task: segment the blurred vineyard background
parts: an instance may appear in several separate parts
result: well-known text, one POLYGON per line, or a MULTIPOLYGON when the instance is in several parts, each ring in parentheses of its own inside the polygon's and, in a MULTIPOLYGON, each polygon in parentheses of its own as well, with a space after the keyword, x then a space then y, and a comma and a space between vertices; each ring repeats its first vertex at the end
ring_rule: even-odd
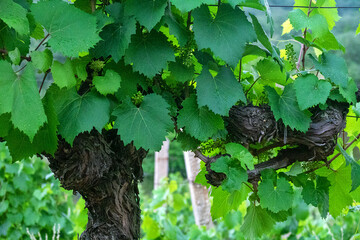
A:
MULTIPOLYGON (((1 187, 0 194, 0 240, 30 239, 29 233, 34 235, 36 239, 45 239, 47 234, 50 240, 53 235, 57 236, 58 225, 60 225, 60 239, 78 239, 78 235, 84 230, 87 220, 86 212, 83 200, 72 194, 72 192, 63 190, 48 168, 47 163, 37 157, 13 163, 5 145, 0 143, 0 183, 1 187)), ((159 188, 153 191, 153 153, 150 153, 144 164, 145 178, 141 188, 142 227, 143 239, 194 239, 198 240, 215 239, 243 239, 240 229, 246 210, 245 204, 239 207, 238 211, 232 211, 223 219, 215 222, 215 227, 207 230, 203 227, 198 227, 195 223, 192 208, 188 184, 186 177, 181 148, 175 140, 170 146, 169 178, 163 180, 159 188)), ((327 239, 331 240, 346 239, 360 239, 360 208, 356 206, 349 208, 347 214, 334 219, 330 217, 322 219, 316 208, 310 207, 301 200, 301 190, 297 189, 293 215, 275 226, 271 233, 261 239, 286 239, 327 239)))
MULTIPOLYGON (((32 239, 45 239, 46 234, 50 239, 59 235, 59 239, 77 239, 79 234, 84 230, 87 221, 86 212, 83 200, 71 192, 63 190, 49 169, 46 162, 37 157, 13 163, 5 145, 1 142, 0 147, 0 240, 31 239, 29 235, 33 235, 32 239)), ((240 229, 247 205, 240 206, 238 211, 233 211, 223 219, 215 222, 215 227, 208 230, 204 227, 198 227, 195 223, 192 208, 183 154, 181 147, 175 140, 170 143, 169 158, 169 178, 163 180, 161 186, 154 191, 154 152, 150 152, 144 162, 144 180, 141 186, 142 228, 144 239, 243 239, 240 229)), ((334 219, 330 216, 323 220, 316 209, 308 206, 298 197, 292 215, 276 226, 269 235, 263 237, 263 239, 292 239, 360 239, 360 208, 355 205, 347 210, 347 214, 334 219)), ((359 24, 360 14, 359 9, 339 9, 339 13, 342 17, 333 30, 338 39, 348 50, 345 54, 350 74, 356 81, 360 83, 360 36, 355 36, 355 31, 359 24)), ((292 40, 289 34, 281 35, 282 31, 281 25, 286 19, 291 8, 273 8, 272 12, 275 24, 274 43, 282 50, 290 40, 296 48, 301 46, 292 40)), ((360 0, 340 0, 337 5, 346 6, 360 6, 360 0)), ((291 0, 269 0, 270 5, 286 5, 290 6, 295 3, 291 0)), ((357 148, 354 152, 354 158, 360 159, 357 148)), ((266 17, 262 18, 258 15, 261 22, 266 23, 266 17)), ((360 120, 352 122, 360 127, 360 120)), ((297 196, 302 192, 298 190, 297 196)))

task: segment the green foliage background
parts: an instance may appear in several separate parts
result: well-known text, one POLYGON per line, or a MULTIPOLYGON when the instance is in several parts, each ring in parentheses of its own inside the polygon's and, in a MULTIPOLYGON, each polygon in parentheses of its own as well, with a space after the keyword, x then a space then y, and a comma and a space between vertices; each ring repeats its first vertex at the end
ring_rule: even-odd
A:
MULTIPOLYGON (((46 233, 50 238, 53 234, 53 227, 56 223, 61 225, 60 239, 77 239, 77 235, 85 229, 87 218, 83 200, 80 198, 75 204, 75 198, 71 192, 63 190, 59 185, 58 180, 54 179, 46 163, 36 158, 26 159, 20 162, 13 163, 5 146, 0 144, 0 156, 3 163, 0 169, 1 202, 0 239, 6 240, 11 239, 27 239, 26 227, 36 236, 40 232, 44 240, 46 233), (33 209, 31 215, 26 213, 27 208, 33 209)), ((164 179, 160 188, 153 192, 153 168, 154 160, 152 152, 145 160, 144 165, 145 180, 141 185, 142 239, 194 239, 198 240, 213 239, 243 239, 244 237, 240 230, 246 210, 246 204, 242 204, 238 209, 227 214, 221 219, 215 221, 215 228, 208 230, 204 228, 199 228, 195 225, 182 153, 179 145, 176 141, 171 143, 170 150, 170 179, 164 179)), ((292 215, 283 222, 276 224, 269 233, 261 238, 262 240, 278 239, 281 234, 295 240, 295 236, 300 234, 304 240, 317 238, 322 239, 355 239, 359 237, 360 212, 357 206, 350 208, 347 213, 336 218, 322 219, 317 209, 307 205, 300 197, 301 192, 298 188, 296 192, 292 215)))
MULTIPOLYGON (((92 10, 88 0, 78 0, 72 5, 60 0, 43 0, 35 3, 25 0, 1 0, 0 5, 0 138, 5 141, 13 160, 7 154, 1 164, 1 234, 15 239, 23 237, 25 229, 51 234, 52 223, 59 221, 64 235, 77 233, 79 229, 70 227, 79 220, 71 220, 73 214, 83 220, 73 207, 66 207, 73 199, 46 184, 32 193, 30 186, 47 174, 33 158, 29 163, 27 158, 40 153, 55 154, 59 134, 71 145, 78 134, 86 131, 116 128, 125 144, 132 142, 138 148, 159 150, 165 137, 171 132, 184 151, 198 149, 207 155, 228 154, 212 165, 211 169, 226 174, 227 178, 219 188, 211 187, 212 207, 211 212, 213 219, 237 219, 241 214, 232 212, 242 208, 242 219, 233 238, 259 238, 265 233, 272 234, 277 222, 305 220, 293 213, 304 203, 318 208, 321 216, 326 219, 328 213, 335 218, 351 210, 355 211, 360 198, 360 166, 357 162, 360 108, 355 95, 359 79, 357 38, 341 32, 350 26, 354 35, 359 21, 350 18, 344 9, 344 25, 335 23, 340 19, 337 9, 293 9, 289 14, 278 8, 280 19, 273 21, 267 1, 249 0, 198 0, 129 0, 97 1, 96 9, 92 10), (275 156, 282 148, 274 148, 259 156, 253 156, 250 152, 269 146, 270 142, 261 142, 244 147, 234 145, 226 130, 226 120, 233 105, 268 105, 276 119, 290 129, 305 133, 310 127, 311 117, 317 110, 330 108, 334 103, 349 106, 350 110, 346 128, 331 159, 331 164, 297 163, 286 169, 277 171, 267 170, 262 172, 259 187, 247 185, 247 170, 275 156), (280 36, 279 26, 288 18, 287 33, 280 36), (301 44, 304 56, 296 64, 301 44), (51 212, 56 204, 64 214, 51 212), (350 72, 343 55, 345 51, 350 62, 350 72), (27 195, 32 199, 27 201, 17 195, 27 195), (344 48, 341 39, 350 44, 344 48)), ((156 193, 155 201, 144 203, 144 231, 147 238, 190 238, 215 236, 219 238, 230 229, 210 233, 191 227, 188 205, 188 197, 177 182, 171 181, 156 193), (164 203, 175 214, 170 214, 162 208, 164 203), (147 226, 153 224, 158 225, 157 231, 147 226)), ((296 0, 292 2, 274 0, 271 4, 308 5, 310 0, 296 0)), ((337 5, 334 0, 319 0, 311 2, 312 6, 337 5)), ((203 165, 197 181, 209 187, 205 179, 206 170, 203 165)), ((290 225, 291 233, 298 234, 300 224, 290 225)), ((338 1, 339 4, 357 4, 356 1, 338 1)))
POLYGON ((0 239, 7 240, 28 239, 27 229, 38 238, 39 232, 44 240, 47 234, 50 238, 53 236, 53 226, 57 229, 59 223, 61 231, 61 239, 78 239, 74 237, 83 231, 87 221, 87 217, 83 198, 74 198, 72 193, 61 188, 58 180, 56 180, 45 162, 37 157, 29 158, 22 161, 13 163, 8 151, 4 143, 0 143, 0 239))

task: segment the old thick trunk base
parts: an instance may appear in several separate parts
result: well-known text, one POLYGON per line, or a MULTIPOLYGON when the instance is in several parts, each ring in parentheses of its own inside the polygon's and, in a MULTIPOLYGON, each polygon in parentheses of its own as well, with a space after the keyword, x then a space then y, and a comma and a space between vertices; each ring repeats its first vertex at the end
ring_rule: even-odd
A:
POLYGON ((136 150, 134 146, 130 144, 125 146, 114 130, 109 131, 105 131, 101 134, 94 130, 90 133, 83 133, 76 137, 72 147, 63 140, 60 140, 58 150, 54 157, 49 157, 50 167, 65 189, 72 190, 80 193, 85 200, 88 211, 88 223, 86 229, 82 234, 80 240, 87 240, 138 239, 140 236, 140 222, 141 224, 138 190, 138 183, 142 178, 142 161, 146 155, 146 151, 142 149, 136 150))

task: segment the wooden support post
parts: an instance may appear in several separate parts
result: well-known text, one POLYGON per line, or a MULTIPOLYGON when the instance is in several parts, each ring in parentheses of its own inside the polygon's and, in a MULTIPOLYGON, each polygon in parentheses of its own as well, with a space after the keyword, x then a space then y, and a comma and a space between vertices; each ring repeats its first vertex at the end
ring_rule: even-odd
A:
POLYGON ((160 151, 161 152, 155 152, 155 160, 154 179, 154 189, 155 189, 160 186, 161 179, 168 176, 169 166, 169 147, 170 143, 169 139, 165 139, 167 140, 163 142, 163 145, 160 151))
POLYGON ((194 153, 190 151, 186 151, 188 152, 184 152, 184 157, 189 185, 192 203, 193 211, 195 219, 195 223, 199 226, 205 226, 208 228, 214 227, 212 220, 210 210, 211 207, 208 194, 208 189, 200 184, 195 183, 195 179, 197 175, 200 170, 200 159, 195 157, 194 153))

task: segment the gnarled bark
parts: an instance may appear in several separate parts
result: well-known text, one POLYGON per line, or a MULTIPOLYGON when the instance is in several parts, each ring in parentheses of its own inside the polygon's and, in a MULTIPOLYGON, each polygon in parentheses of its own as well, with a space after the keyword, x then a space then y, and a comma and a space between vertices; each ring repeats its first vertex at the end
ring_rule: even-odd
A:
MULTIPOLYGON (((313 109, 310 127, 306 133, 301 132, 285 127, 281 121, 276 121, 269 106, 235 106, 230 110, 227 127, 228 132, 232 141, 238 142, 246 146, 257 143, 273 141, 274 143, 262 150, 255 150, 249 149, 254 155, 272 148, 286 145, 294 147, 280 150, 277 156, 265 162, 255 165, 255 170, 248 170, 248 181, 255 184, 260 178, 260 172, 265 169, 270 168, 276 170, 282 168, 286 168, 297 161, 301 162, 308 161, 326 161, 326 158, 332 154, 336 146, 338 134, 346 127, 346 115, 348 111, 349 104, 331 102, 331 105, 325 110, 313 109)), ((209 158, 197 151, 196 155, 206 163, 208 173, 206 177, 209 183, 215 186, 219 186, 226 177, 226 174, 214 172, 211 168, 211 163, 215 162, 220 156, 209 158)))
POLYGON ((82 234, 80 239, 87 240, 138 239, 140 236, 140 226, 141 220, 139 202, 138 182, 142 179, 142 161, 146 155, 146 151, 142 149, 136 150, 132 144, 125 145, 120 139, 115 130, 105 131, 102 134, 94 130, 90 133, 86 132, 78 135, 75 139, 72 147, 63 140, 60 140, 58 149, 54 157, 49 157, 50 167, 65 189, 72 190, 80 193, 85 200, 88 211, 88 222, 86 230, 82 234))

